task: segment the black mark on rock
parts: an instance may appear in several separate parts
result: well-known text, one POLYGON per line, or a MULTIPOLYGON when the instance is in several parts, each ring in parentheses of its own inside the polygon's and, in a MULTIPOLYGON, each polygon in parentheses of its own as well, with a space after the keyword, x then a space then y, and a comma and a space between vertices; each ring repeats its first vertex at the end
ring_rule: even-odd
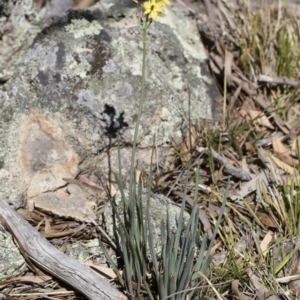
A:
POLYGON ((57 47, 58 45, 57 59, 56 66, 58 70, 59 70, 63 69, 64 65, 65 57, 65 44, 64 46, 63 42, 58 42, 57 47))
POLYGON ((46 86, 48 85, 48 75, 42 71, 40 71, 37 76, 41 85, 46 86))

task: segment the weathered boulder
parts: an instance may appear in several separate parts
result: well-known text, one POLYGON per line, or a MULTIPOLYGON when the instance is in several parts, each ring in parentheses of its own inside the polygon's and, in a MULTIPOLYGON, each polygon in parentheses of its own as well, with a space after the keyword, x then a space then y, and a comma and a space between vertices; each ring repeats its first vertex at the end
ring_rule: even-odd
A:
MULTIPOLYGON (((20 193, 25 193, 29 199, 42 193, 55 191, 66 184, 61 178, 74 178, 79 173, 89 173, 95 170, 101 171, 104 182, 108 177, 109 169, 112 173, 118 173, 116 133, 120 130, 122 169, 125 180, 128 173, 135 121, 137 117, 141 86, 141 64, 142 52, 141 29, 135 15, 135 9, 132 1, 105 0, 98 3, 93 9, 80 11, 70 11, 66 17, 59 19, 41 32, 30 49, 25 53, 15 75, 0 88, 0 196, 5 199, 14 198, 20 193)), ((137 157, 140 166, 147 166, 150 161, 154 134, 157 147, 156 159, 162 163, 168 152, 168 148, 173 141, 180 143, 183 135, 182 131, 190 117, 192 124, 202 119, 213 119, 213 111, 207 85, 210 79, 204 68, 206 57, 194 21, 190 20, 185 12, 174 7, 169 7, 166 12, 166 16, 151 24, 148 31, 148 47, 146 97, 139 134, 137 157)))

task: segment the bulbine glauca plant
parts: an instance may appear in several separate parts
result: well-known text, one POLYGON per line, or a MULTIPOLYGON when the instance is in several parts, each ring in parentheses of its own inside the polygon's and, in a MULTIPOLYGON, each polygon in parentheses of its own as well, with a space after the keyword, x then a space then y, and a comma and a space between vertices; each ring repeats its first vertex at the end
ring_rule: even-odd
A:
MULTIPOLYGON (((212 259, 211 252, 225 206, 225 195, 220 212, 219 218, 216 223, 214 234, 209 243, 207 233, 203 234, 199 224, 198 196, 199 176, 199 165, 195 173, 194 204, 188 223, 184 224, 184 212, 188 189, 191 184, 187 175, 186 179, 180 212, 176 221, 178 228, 170 228, 170 216, 168 212, 165 220, 161 220, 160 233, 161 252, 158 256, 155 246, 157 242, 154 238, 150 212, 151 183, 152 173, 150 167, 148 187, 146 194, 140 178, 136 179, 135 172, 135 155, 139 125, 143 108, 145 89, 145 78, 147 47, 147 30, 156 19, 164 15, 165 6, 169 4, 169 0, 151 0, 140 4, 136 1, 141 7, 141 12, 137 15, 143 30, 142 82, 141 93, 137 120, 135 128, 131 161, 130 180, 128 191, 123 187, 120 148, 118 146, 119 164, 119 174, 116 179, 120 191, 123 209, 121 214, 117 209, 113 198, 111 202, 114 216, 114 227, 117 251, 117 255, 120 259, 116 262, 112 260, 104 245, 101 246, 107 259, 117 276, 119 282, 130 297, 137 299, 169 299, 174 300, 191 299, 204 279, 212 259)), ((190 172, 192 163, 190 162, 186 172, 190 172)))

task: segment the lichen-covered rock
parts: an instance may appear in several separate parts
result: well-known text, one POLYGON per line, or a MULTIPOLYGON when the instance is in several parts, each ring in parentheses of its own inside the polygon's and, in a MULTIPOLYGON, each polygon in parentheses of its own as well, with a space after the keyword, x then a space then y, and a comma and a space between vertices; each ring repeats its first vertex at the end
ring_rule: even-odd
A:
MULTIPOLYGON (((0 0, 0 8, 1 12, 0 21, 0 81, 6 81, 13 76, 20 61, 23 55, 29 48, 40 31, 45 27, 50 24, 53 19, 64 16, 68 10, 72 8, 73 0, 57 0, 45 1, 23 0, 13 1, 9 0, 0 0)), ((90 3, 91 6, 94 3, 90 3)))
POLYGON ((39 17, 33 0, 6 1, 0 0, 0 7, 1 11, 0 24, 0 81, 4 81, 10 78, 14 72, 16 66, 22 57, 22 56, 31 44, 38 33, 41 29, 38 23, 39 21, 39 17))
MULTIPOLYGON (((62 186, 62 177, 74 178, 79 171, 84 172, 95 170, 101 171, 104 178, 108 178, 108 171, 118 173, 116 134, 120 128, 122 169, 125 180, 129 169, 134 128, 137 117, 141 86, 141 66, 142 52, 141 27, 136 19, 132 1, 103 0, 92 10, 72 11, 65 17, 58 20, 40 33, 31 48, 26 52, 15 76, 0 88, 0 196, 6 199, 12 198, 25 191, 28 198, 35 196, 39 193, 56 190, 62 186)), ((212 119, 212 107, 202 75, 201 67, 205 60, 205 53, 194 24, 183 11, 171 7, 167 10, 165 18, 160 18, 148 28, 148 46, 146 96, 139 134, 137 158, 141 166, 149 165, 154 135, 157 148, 156 158, 162 162, 167 153, 171 141, 182 142, 182 129, 190 117, 192 123, 198 122, 201 118, 212 119)))
MULTIPOLYGON (((65 253, 70 256, 75 258, 81 262, 87 265, 98 265, 107 266, 107 259, 106 259, 101 247, 99 239, 91 239, 93 240, 85 241, 77 241, 71 244, 67 245, 65 253)), ((111 255, 115 256, 113 253, 111 255)))

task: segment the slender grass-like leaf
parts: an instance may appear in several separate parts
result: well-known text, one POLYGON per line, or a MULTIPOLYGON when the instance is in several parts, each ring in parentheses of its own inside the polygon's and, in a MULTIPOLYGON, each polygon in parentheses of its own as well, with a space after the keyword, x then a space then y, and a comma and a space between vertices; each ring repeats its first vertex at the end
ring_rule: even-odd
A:
POLYGON ((264 226, 259 219, 256 213, 252 210, 250 206, 247 202, 247 201, 244 200, 243 203, 251 215, 259 225, 263 228, 264 228, 264 226))
POLYGON ((155 300, 155 299, 151 291, 149 284, 145 281, 144 280, 144 285, 147 292, 147 294, 150 298, 151 300, 155 300))
MULTIPOLYGON (((193 222, 193 217, 194 217, 195 220, 195 211, 193 209, 193 214, 194 216, 191 216, 188 223, 183 237, 182 238, 182 242, 180 254, 179 259, 179 269, 177 269, 177 274, 182 274, 183 270, 184 267, 185 269, 185 265, 184 262, 186 258, 189 254, 189 251, 191 251, 192 247, 190 249, 189 244, 189 239, 191 223, 193 222)), ((194 237, 196 237, 196 230, 194 230, 193 235, 194 233, 194 237)), ((196 222, 198 222, 197 219, 196 222)), ((198 220, 198 215, 197 218, 198 220)))
MULTIPOLYGON (((176 290, 176 284, 174 276, 172 273, 169 273, 169 282, 168 295, 172 295, 174 292, 172 291, 176 290)), ((170 298, 171 300, 175 300, 175 296, 171 296, 170 298)))
MULTIPOLYGON (((171 295, 175 293, 176 291, 176 284, 177 278, 175 277, 175 273, 177 257, 175 255, 174 250, 173 250, 170 256, 169 273, 171 277, 169 283, 168 291, 168 295, 171 295)), ((172 246, 174 243, 174 233, 171 238, 170 243, 172 246)), ((169 299, 174 300, 175 300, 175 296, 173 296, 169 299)))
POLYGON ((174 247, 175 253, 177 256, 177 251, 178 253, 180 239, 183 225, 183 217, 186 200, 187 191, 188 183, 188 177, 191 163, 189 163, 189 166, 187 172, 185 183, 183 196, 180 213, 179 215, 177 229, 175 242, 174 247))
POLYGON ((126 240, 125 235, 122 234, 122 232, 120 232, 121 244, 123 255, 124 262, 125 266, 125 271, 127 287, 128 288, 130 293, 133 294, 132 280, 132 259, 129 251, 129 254, 128 251, 127 247, 129 243, 129 240, 126 240))
MULTIPOLYGON (((127 204, 128 202, 125 195, 122 183, 119 177, 120 176, 115 176, 115 179, 119 188, 121 195, 122 204, 123 208, 123 221, 126 225, 127 228, 128 220, 127 215, 126 213, 128 209, 128 205, 127 204)), ((121 218, 117 212, 116 210, 116 215, 120 221, 122 221, 121 218)))
MULTIPOLYGON (((195 231, 193 232, 190 231, 190 232, 187 237, 188 249, 187 257, 188 256, 189 256, 191 252, 195 252, 196 242, 195 244, 196 238, 197 230, 193 230, 195 231)), ((198 217, 196 220, 197 223, 198 219, 197 221, 198 217)))
MULTIPOLYGON (((170 229, 170 225, 169 216, 167 213, 167 251, 166 251, 168 259, 167 263, 164 267, 169 275, 170 276, 171 274, 174 278, 174 280, 176 280, 175 276, 175 272, 176 268, 175 269, 177 258, 174 252, 174 247, 175 235, 170 229)), ((170 287, 168 284, 168 288, 170 287)))
MULTIPOLYGON (((163 263, 164 268, 165 272, 165 277, 167 281, 169 277, 169 275, 171 273, 170 269, 172 268, 171 262, 172 254, 174 253, 173 246, 172 242, 174 242, 174 237, 172 241, 172 236, 174 236, 174 234, 171 234, 171 238, 170 236, 167 236, 166 243, 166 252, 165 254, 166 258, 163 263)), ((168 284, 165 285, 168 286, 168 284)))
MULTIPOLYGON (((129 237, 128 233, 118 213, 114 203, 111 201, 112 208, 114 217, 117 217, 118 221, 118 228, 116 225, 116 220, 114 223, 114 230, 115 230, 120 234, 116 234, 116 240, 121 239, 117 244, 121 246, 124 261, 125 265, 126 283, 130 293, 133 293, 133 290, 131 281, 132 273, 131 274, 132 266, 132 258, 129 251, 129 256, 127 248, 128 246, 129 237)), ((111 262, 110 256, 107 253, 106 258, 111 262)), ((126 202, 124 192, 122 201, 124 204, 125 200, 126 202)), ((124 285, 124 280, 120 281, 121 285, 123 281, 123 287, 124 285)), ((115 178, 119 181, 120 186, 121 184, 119 178, 115 178)), ((124 209, 125 211, 125 207, 124 205, 124 209)))
POLYGON ((164 282, 163 283, 164 278, 163 274, 160 273, 158 285, 159 290, 158 291, 160 300, 161 299, 163 299, 168 296, 167 290, 166 290, 164 282))
POLYGON ((107 252, 106 248, 100 240, 99 244, 104 254, 108 261, 110 266, 113 270, 117 277, 121 285, 125 287, 124 282, 118 268, 116 264, 112 259, 108 252, 107 252))
POLYGON ((140 267, 141 266, 140 263, 138 255, 138 253, 137 253, 139 250, 135 243, 131 243, 131 248, 133 256, 133 260, 134 264, 133 272, 135 276, 133 276, 133 278, 136 282, 137 283, 136 294, 139 295, 140 293, 141 286, 142 282, 142 275, 140 267))
POLYGON ((123 179, 122 174, 122 168, 121 157, 120 140, 120 136, 118 132, 117 137, 117 142, 118 148, 117 146, 118 156, 118 174, 119 174, 118 176, 119 182, 117 183, 119 188, 121 192, 122 194, 122 191, 124 195, 123 179))
POLYGON ((137 200, 136 187, 135 180, 133 186, 131 186, 130 185, 129 190, 133 190, 131 194, 131 198, 128 199, 129 203, 129 207, 130 207, 129 213, 130 227, 129 226, 130 231, 134 231, 136 228, 135 224, 136 220, 136 205, 137 200))
POLYGON ((185 267, 178 286, 178 291, 182 291, 186 289, 189 283, 191 276, 191 272, 194 256, 194 250, 190 252, 189 256, 187 256, 186 261, 185 267))
POLYGON ((176 269, 177 280, 181 281, 181 275, 185 266, 185 264, 184 266, 186 258, 187 250, 187 244, 185 243, 184 242, 181 246, 180 254, 179 254, 177 270, 176 269))
MULTIPOLYGON (((145 237, 148 242, 151 260, 153 265, 154 273, 157 284, 158 284, 159 280, 159 270, 158 265, 155 248, 154 244, 153 231, 151 224, 150 211, 150 200, 152 181, 152 168, 150 168, 147 191, 147 201, 146 214, 147 230, 146 234, 147 238, 145 237)), ((154 146, 152 149, 151 160, 151 164, 150 164, 152 167, 154 151, 154 146)), ((155 142, 155 136, 153 139, 153 146, 155 142)))
MULTIPOLYGON (((187 169, 187 173, 184 187, 184 191, 183 196, 180 213, 179 215, 177 229, 176 233, 176 237, 174 246, 174 250, 176 255, 178 254, 180 239, 181 239, 183 224, 183 216, 185 207, 186 199, 188 184, 188 177, 191 165, 191 162, 189 162, 189 165, 187 169)), ((186 250, 184 249, 180 249, 180 253, 179 262, 177 266, 176 274, 177 274, 181 271, 178 271, 183 268, 183 264, 182 263, 185 256, 186 250)))
POLYGON ((169 212, 167 209, 166 227, 166 233, 169 240, 171 237, 172 232, 170 227, 170 223, 169 212))
POLYGON ((161 223, 161 247, 162 254, 161 252, 162 263, 163 269, 160 274, 161 274, 163 286, 163 294, 165 298, 167 296, 168 276, 167 268, 168 266, 168 258, 167 251, 166 251, 168 246, 167 243, 167 239, 166 235, 165 224, 163 220, 161 223))
POLYGON ((138 189, 137 210, 138 220, 138 224, 137 228, 139 228, 139 232, 137 237, 135 237, 139 240, 138 251, 139 249, 140 259, 140 265, 141 271, 143 278, 146 274, 146 269, 147 252, 146 254, 147 248, 147 223, 144 219, 144 214, 142 200, 143 202, 142 195, 142 183, 141 178, 139 178, 138 189))
POLYGON ((148 224, 148 228, 149 234, 148 232, 149 248, 151 257, 154 271, 155 277, 157 284, 159 284, 159 272, 158 263, 156 255, 155 247, 154 245, 153 232, 151 224, 149 205, 150 205, 150 194, 148 189, 147 197, 147 201, 146 218, 148 224))
POLYGON ((227 205, 231 210, 233 210, 234 213, 237 214, 237 215, 241 221, 248 225, 251 229, 252 225, 251 221, 244 216, 243 215, 232 203, 228 202, 227 205))
MULTIPOLYGON (((115 217, 117 217, 119 223, 117 224, 119 225, 115 227, 115 228, 118 233, 120 225, 121 227, 122 232, 125 234, 127 240, 131 239, 130 238, 130 237, 124 224, 123 221, 120 216, 114 203, 112 202, 111 202, 113 213, 115 217)), ((115 237, 118 238, 118 237, 119 236, 115 237)), ((117 177, 116 179, 118 180, 117 177)), ((122 201, 123 203, 123 198, 122 201)))
POLYGON ((210 265, 213 258, 210 254, 206 254, 208 255, 205 258, 205 260, 202 265, 200 270, 202 273, 207 271, 208 267, 209 269, 209 265, 210 265))
MULTIPOLYGON (((208 237, 206 233, 205 234, 201 242, 201 245, 200 250, 198 254, 198 257, 193 269, 196 270, 200 270, 204 259, 204 253, 206 248, 207 242, 208 237)), ((197 279, 201 277, 201 276, 198 272, 194 272, 194 273, 191 279, 192 282, 196 281, 197 279)))
POLYGON ((282 261, 277 265, 274 271, 275 274, 277 274, 290 260, 297 251, 299 251, 300 247, 300 241, 291 252, 283 257, 282 261))
POLYGON ((190 279, 190 275, 194 258, 195 250, 195 239, 197 231, 195 229, 191 236, 189 235, 191 234, 190 232, 186 234, 185 242, 187 245, 187 252, 186 259, 181 277, 180 276, 180 280, 178 290, 181 290, 186 289, 190 279))
POLYGON ((199 212, 198 206, 198 202, 199 178, 199 171, 200 167, 199 160, 198 160, 195 177, 195 184, 194 199, 194 203, 191 214, 191 217, 194 221, 193 213, 197 214, 196 221, 191 224, 191 230, 192 232, 196 231, 199 233, 200 233, 196 228, 198 229, 198 221, 197 223, 199 212))

